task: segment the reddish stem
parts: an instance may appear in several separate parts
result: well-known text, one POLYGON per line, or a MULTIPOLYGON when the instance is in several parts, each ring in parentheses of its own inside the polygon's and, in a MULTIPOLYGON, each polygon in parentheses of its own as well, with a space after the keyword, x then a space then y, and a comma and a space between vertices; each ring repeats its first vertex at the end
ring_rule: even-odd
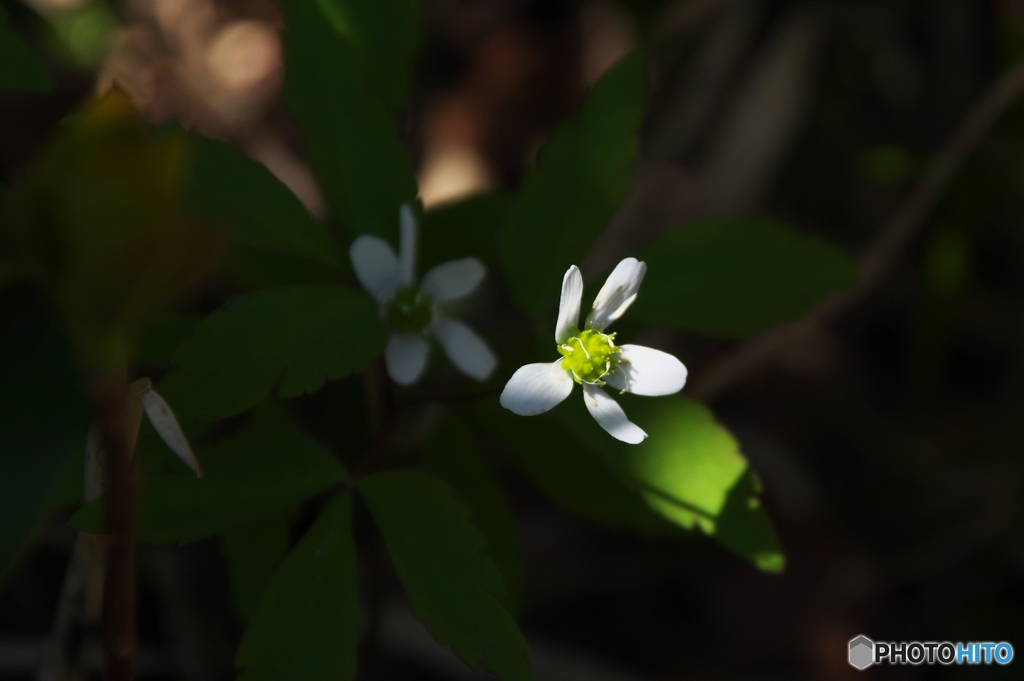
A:
POLYGON ((133 655, 135 647, 135 557, 136 475, 127 435, 126 410, 127 380, 123 377, 94 379, 90 387, 94 410, 94 421, 105 466, 107 503, 106 532, 109 539, 109 549, 104 591, 104 610, 105 676, 108 681, 131 681, 133 677, 133 655))

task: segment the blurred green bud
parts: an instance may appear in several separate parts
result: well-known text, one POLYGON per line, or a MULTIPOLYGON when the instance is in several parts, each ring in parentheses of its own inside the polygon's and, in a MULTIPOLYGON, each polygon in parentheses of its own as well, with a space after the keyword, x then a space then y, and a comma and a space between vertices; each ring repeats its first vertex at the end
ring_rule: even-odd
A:
POLYGON ((187 215, 180 202, 192 151, 184 132, 155 134, 139 116, 124 93, 115 89, 87 103, 80 112, 66 120, 62 130, 48 145, 18 188, 14 203, 12 240, 27 271, 48 291, 88 374, 123 373, 131 357, 131 345, 149 313, 179 298, 212 272, 224 247, 221 236, 187 215))

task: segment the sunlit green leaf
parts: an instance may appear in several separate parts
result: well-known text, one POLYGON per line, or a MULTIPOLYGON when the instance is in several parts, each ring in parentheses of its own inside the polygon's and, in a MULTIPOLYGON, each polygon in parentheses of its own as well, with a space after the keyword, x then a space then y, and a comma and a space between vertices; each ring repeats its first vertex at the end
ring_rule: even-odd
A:
POLYGON ((643 58, 635 53, 624 58, 593 87, 577 118, 559 128, 546 146, 541 149, 537 167, 524 178, 520 191, 501 230, 499 246, 506 277, 516 301, 530 314, 537 315, 556 300, 563 274, 571 264, 580 262, 617 209, 631 183, 638 142, 638 130, 645 107, 643 58))
POLYGON ((448 418, 435 432, 420 450, 420 463, 423 468, 448 482, 473 513, 473 521, 485 536, 490 553, 502 574, 507 594, 506 603, 513 612, 518 609, 521 586, 521 556, 518 533, 512 511, 498 482, 482 457, 464 423, 454 418, 448 418))
MULTIPOLYGON (((554 418, 544 417, 519 417, 503 410, 477 409, 476 418, 487 441, 495 443, 531 482, 564 508, 590 521, 612 529, 627 529, 650 535, 670 532, 672 527, 651 511, 634 491, 628 488, 602 457, 554 418)), ((578 394, 569 398, 580 399, 578 394)))
POLYGON ((359 622, 358 586, 356 553, 351 531, 351 497, 348 492, 338 494, 323 510, 312 527, 289 554, 272 579, 249 627, 243 636, 236 659, 236 666, 241 670, 240 681, 280 681, 284 679, 301 679, 305 681, 348 681, 355 677, 359 622))
POLYGON ((638 398, 623 402, 629 418, 646 431, 650 436, 639 445, 625 445, 602 433, 596 423, 586 423, 588 415, 569 412, 575 428, 589 427, 602 437, 603 449, 609 463, 621 471, 624 479, 632 483, 650 507, 670 521, 688 529, 698 527, 726 547, 751 561, 760 569, 770 572, 782 572, 785 560, 777 538, 757 495, 761 492, 760 483, 730 433, 714 419, 713 414, 701 404, 681 396, 638 398))
POLYGON ((38 523, 51 508, 48 500, 69 460, 82 461, 89 421, 88 403, 81 391, 67 340, 52 329, 43 308, 32 294, 22 289, 9 289, 0 296, 0 308, 4 316, 4 332, 0 336, 0 442, 0 578, 8 571, 38 523))
MULTIPOLYGON (((200 480, 183 466, 148 466, 140 484, 138 530, 139 541, 155 543, 189 542, 258 521, 291 508, 312 496, 339 484, 346 476, 343 467, 326 447, 300 430, 283 412, 282 408, 271 404, 255 411, 241 430, 210 445, 194 447, 204 474, 200 480)), ((76 513, 70 524, 78 530, 102 532, 102 508, 106 498, 101 497, 76 513)), ((147 437, 140 436, 137 452, 145 459, 159 459, 165 446, 154 434, 147 437)))
POLYGON ((390 471, 367 476, 360 484, 360 490, 383 536, 398 576, 409 598, 414 612, 439 644, 450 647, 471 668, 482 666, 506 681, 517 681, 530 678, 526 644, 514 620, 498 599, 505 597, 505 588, 498 568, 486 553, 486 539, 470 521, 471 511, 444 482, 419 471, 390 471))
POLYGON ((361 7, 344 0, 284 0, 285 100, 304 136, 318 180, 335 218, 342 223, 350 236, 369 233, 397 242, 399 205, 416 199, 417 189, 408 152, 399 138, 400 127, 396 108, 380 96, 377 84, 388 91, 388 98, 397 97, 402 85, 382 86, 376 68, 364 69, 365 63, 373 63, 372 55, 389 53, 393 56, 378 65, 384 72, 393 67, 412 46, 397 49, 390 39, 401 41, 408 39, 408 11, 412 3, 393 0, 373 7, 368 3, 361 7), (399 13, 389 18, 398 26, 395 35, 377 46, 374 41, 382 40, 385 14, 389 8, 399 13), (359 25, 361 19, 373 15, 372 29, 359 25))
POLYGON ((374 302, 360 292, 341 285, 293 285, 260 291, 231 300, 225 308, 212 314, 199 324, 194 335, 178 348, 171 361, 178 366, 158 386, 159 391, 174 407, 180 418, 216 419, 244 411, 265 397, 280 379, 279 395, 288 398, 319 389, 327 379, 337 379, 364 368, 384 350, 386 336, 374 302))
POLYGON ((289 544, 288 524, 284 517, 278 516, 226 531, 219 536, 219 547, 227 567, 232 599, 237 617, 242 624, 249 623, 278 565, 288 552, 289 544))
POLYGON ((336 267, 347 267, 347 258, 341 249, 290 190, 260 162, 250 158, 230 144, 193 134, 194 150, 187 186, 187 197, 199 212, 213 219, 237 242, 259 248, 321 261, 336 267))
POLYGON ((0 89, 24 91, 40 93, 50 91, 54 85, 46 68, 24 41, 8 24, 6 10, 0 5, 0 89))
POLYGON ((636 257, 647 262, 647 273, 637 301, 629 313, 631 317, 712 335, 734 337, 768 329, 780 322, 794 320, 808 313, 814 305, 854 285, 858 277, 855 263, 839 249, 819 238, 802 236, 790 227, 776 222, 735 219, 705 219, 694 225, 676 230, 644 248, 636 257))

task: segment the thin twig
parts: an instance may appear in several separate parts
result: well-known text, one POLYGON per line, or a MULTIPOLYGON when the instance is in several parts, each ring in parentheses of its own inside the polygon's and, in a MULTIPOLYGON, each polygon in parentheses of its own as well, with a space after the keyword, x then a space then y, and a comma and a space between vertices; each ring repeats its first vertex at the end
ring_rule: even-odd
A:
POLYGON ((108 502, 106 528, 110 543, 104 592, 105 678, 109 681, 131 681, 133 677, 133 657, 135 646, 135 528, 136 494, 135 467, 131 455, 125 409, 127 382, 123 376, 93 380, 89 387, 94 407, 94 420, 100 447, 106 457, 107 491, 108 502))
MULTIPOLYGON (((57 681, 75 677, 84 629, 98 624, 103 620, 104 583, 106 578, 108 545, 106 536, 79 532, 66 570, 64 582, 51 634, 51 643, 37 670, 36 681, 57 681)), ((106 453, 102 450, 98 428, 93 425, 87 437, 84 471, 83 502, 88 503, 97 499, 105 492, 107 483, 106 453)), ((144 410, 140 396, 153 386, 147 377, 128 385, 126 389, 127 400, 123 407, 125 414, 123 426, 129 458, 133 455, 144 410)), ((106 393, 112 388, 104 381, 99 388, 101 401, 117 397, 106 393)), ((113 390, 120 390, 116 380, 113 390)))
POLYGON ((1020 60, 1006 72, 968 113, 951 138, 930 165, 917 187, 859 258, 861 281, 853 290, 819 307, 804 320, 782 326, 771 332, 750 340, 735 353, 720 360, 710 367, 689 393, 694 398, 709 402, 727 391, 746 375, 763 364, 780 349, 807 337, 818 326, 848 309, 861 300, 875 285, 919 232, 959 169, 1002 114, 1024 91, 1024 60, 1020 60))
POLYGON ((405 406, 400 403, 396 404, 392 403, 391 408, 391 414, 387 421, 379 431, 373 445, 367 454, 356 466, 350 474, 350 480, 357 480, 380 461, 386 458, 398 429, 398 425, 405 411, 405 406))

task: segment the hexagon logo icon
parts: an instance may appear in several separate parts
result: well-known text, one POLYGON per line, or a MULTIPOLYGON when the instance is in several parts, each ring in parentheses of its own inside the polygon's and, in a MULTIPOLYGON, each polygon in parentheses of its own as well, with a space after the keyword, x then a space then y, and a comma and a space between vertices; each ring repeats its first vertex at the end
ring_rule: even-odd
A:
POLYGON ((874 661, 874 642, 865 636, 860 635, 849 641, 848 661, 850 665, 861 671, 872 665, 874 661))

